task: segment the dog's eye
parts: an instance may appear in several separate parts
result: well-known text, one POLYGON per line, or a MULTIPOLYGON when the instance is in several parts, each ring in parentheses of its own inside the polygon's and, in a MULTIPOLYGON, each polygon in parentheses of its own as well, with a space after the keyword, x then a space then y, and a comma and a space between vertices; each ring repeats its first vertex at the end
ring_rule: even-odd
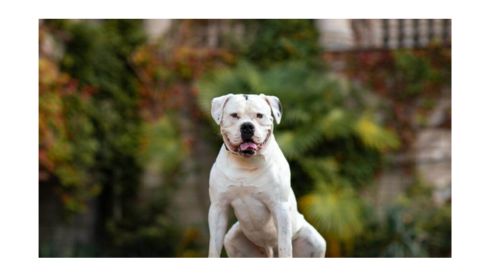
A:
POLYGON ((263 114, 259 113, 258 112, 256 116, 258 117, 256 118, 261 118, 259 119, 263 118, 263 114))
POLYGON ((229 115, 234 118, 239 118, 238 114, 237 113, 233 113, 229 115))

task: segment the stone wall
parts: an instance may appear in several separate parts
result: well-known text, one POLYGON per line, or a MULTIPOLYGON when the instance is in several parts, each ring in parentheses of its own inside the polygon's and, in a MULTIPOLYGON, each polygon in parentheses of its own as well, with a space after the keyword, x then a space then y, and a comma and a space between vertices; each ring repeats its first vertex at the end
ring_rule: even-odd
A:
POLYGON ((433 189, 433 200, 437 205, 441 205, 451 200, 451 189, 452 185, 451 166, 451 129, 443 124, 450 121, 450 110, 451 106, 450 91, 445 91, 445 96, 438 101, 436 106, 430 114, 426 125, 417 129, 413 143, 409 150, 402 153, 393 153, 387 156, 389 163, 382 171, 375 182, 376 195, 374 193, 374 201, 379 205, 384 205, 393 201, 418 179, 425 184, 433 189))

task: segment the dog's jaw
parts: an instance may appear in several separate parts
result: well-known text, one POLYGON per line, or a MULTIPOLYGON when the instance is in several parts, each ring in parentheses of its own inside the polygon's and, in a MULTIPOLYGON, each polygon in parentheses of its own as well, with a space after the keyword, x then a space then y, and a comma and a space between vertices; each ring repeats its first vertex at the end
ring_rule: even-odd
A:
POLYGON ((223 141, 225 146, 228 151, 236 155, 243 156, 241 157, 249 158, 258 155, 263 148, 268 144, 271 137, 272 131, 272 129, 269 129, 266 136, 264 141, 262 143, 258 143, 253 140, 249 141, 255 144, 257 148, 255 149, 249 149, 241 151, 240 146, 247 142, 243 142, 236 145, 231 142, 228 137, 228 136, 223 133, 222 134, 223 141))

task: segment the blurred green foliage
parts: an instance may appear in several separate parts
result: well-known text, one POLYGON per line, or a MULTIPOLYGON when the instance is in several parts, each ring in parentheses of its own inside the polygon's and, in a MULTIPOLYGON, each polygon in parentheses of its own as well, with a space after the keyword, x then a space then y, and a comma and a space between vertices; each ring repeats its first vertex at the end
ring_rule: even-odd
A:
POLYGON ((170 222, 165 213, 169 200, 164 190, 151 194, 152 199, 138 205, 141 176, 144 168, 159 168, 167 175, 181 163, 182 155, 174 144, 177 140, 176 128, 161 120, 152 124, 143 122, 140 116, 140 98, 137 78, 130 63, 130 55, 146 40, 141 20, 113 20, 77 22, 52 20, 44 23, 41 36, 50 36, 64 48, 64 56, 57 62, 43 56, 40 61, 40 167, 46 175, 39 187, 56 186, 65 208, 72 215, 83 213, 90 199, 98 197, 98 208, 88 210, 97 213, 96 243, 96 254, 110 256, 170 256, 175 254, 177 240, 181 238, 174 224, 170 222), (158 151, 159 146, 169 148, 171 152, 158 151))
POLYGON ((87 115, 89 122, 93 129, 98 146, 95 156, 94 176, 102 187, 115 193, 115 203, 109 204, 114 206, 110 209, 103 209, 108 212, 120 211, 128 204, 119 202, 128 199, 135 191, 134 186, 138 185, 138 177, 140 166, 137 159, 140 135, 140 120, 138 112, 138 97, 136 87, 136 80, 128 63, 128 57, 135 47, 144 41, 143 31, 141 21, 108 20, 100 22, 51 21, 52 27, 55 33, 56 28, 69 34, 65 41, 65 54, 60 62, 61 70, 74 77, 80 86, 88 86, 94 89, 90 98, 91 114, 87 115))
MULTIPOLYGON (((244 45, 214 48, 201 47, 193 43, 191 27, 197 21, 181 20, 173 22, 176 32, 174 36, 158 42, 147 42, 142 20, 44 20, 40 27, 40 45, 50 40, 55 42, 57 57, 41 51, 39 64, 40 72, 39 129, 40 193, 49 187, 62 206, 61 212, 68 224, 76 214, 95 212, 94 242, 80 245, 66 255, 78 256, 204 256, 207 245, 198 228, 181 229, 177 217, 168 212, 178 187, 186 179, 182 166, 189 160, 203 160, 191 152, 197 141, 204 141, 216 151, 221 140, 210 116, 210 98, 227 93, 263 93, 279 96, 284 108, 282 123, 275 127, 275 135, 292 168, 292 184, 298 199, 301 212, 327 239, 329 256, 448 256, 450 252, 450 205, 434 205, 430 187, 419 180, 391 205, 378 209, 366 193, 373 192, 372 183, 385 165, 387 155, 406 147, 408 123, 404 116, 407 108, 419 99, 422 110, 428 110, 427 101, 435 98, 434 92, 449 84, 449 54, 442 47, 423 52, 401 51, 375 57, 357 55, 350 65, 361 72, 356 78, 365 82, 374 92, 343 76, 331 73, 323 63, 314 20, 258 20, 240 21, 245 27, 246 40, 230 40, 244 45), (378 114, 386 105, 374 93, 388 97, 391 114, 378 114), (145 178, 154 175, 160 179, 153 188, 146 188, 145 178), (190 128, 209 130, 193 136, 187 133, 190 128)), ((58 250, 52 238, 40 235, 40 256, 66 256, 65 250, 58 250)))
MULTIPOLYGON (((373 52, 347 53, 342 56, 346 66, 346 75, 351 79, 362 82, 374 91, 383 101, 379 111, 383 113, 385 120, 397 133, 403 150, 408 150, 415 139, 416 130, 421 127, 426 127, 428 116, 445 94, 445 90, 451 87, 451 49, 435 43, 425 48, 419 49, 409 49, 387 50, 373 52)), ((451 128, 451 116, 447 116, 439 127, 451 128)))
POLYGON ((100 185, 90 176, 95 162, 95 155, 99 148, 99 144, 94 134, 94 128, 90 119, 94 110, 88 89, 82 88, 68 75, 60 72, 53 62, 42 57, 39 62, 40 72, 39 124, 40 144, 39 150, 40 168, 40 180, 52 180, 54 175, 59 183, 58 195, 64 206, 66 211, 74 213, 85 209, 85 203, 90 197, 98 194, 100 185))
POLYGON ((432 187, 425 183, 417 177, 413 184, 407 190, 407 192, 396 199, 393 204, 389 205, 381 212, 377 211, 371 207, 366 211, 369 213, 367 221, 367 230, 363 236, 361 242, 356 242, 354 256, 371 257, 415 257, 448 256, 451 254, 451 203, 449 202, 444 205, 437 205, 432 202, 432 187))
POLYGON ((144 123, 144 136, 142 139, 141 160, 145 168, 153 172, 160 171, 165 174, 170 174, 175 172, 187 155, 187 151, 178 140, 181 136, 175 125, 178 125, 175 120, 168 116, 166 116, 153 122, 148 122, 144 123))
MULTIPOLYGON (((130 53, 140 44, 144 42, 143 30, 141 21, 106 20, 101 22, 78 23, 69 21, 59 22, 64 25, 62 29, 70 34, 65 43, 65 55, 60 64, 63 70, 76 78, 80 85, 88 85, 95 88, 95 92, 92 96, 92 105, 95 109, 92 114, 90 120, 95 130, 95 136, 99 144, 93 174, 101 187, 99 217, 100 223, 105 226, 98 229, 103 240, 101 244, 107 252, 111 241, 113 245, 121 235, 121 230, 114 231, 116 223, 126 224, 125 220, 134 219, 135 211, 133 202, 137 194, 141 167, 138 161, 139 143, 141 135, 138 105, 137 81, 131 68, 128 63, 130 53)), ((122 230, 129 230, 123 226, 122 230)))
POLYGON ((445 57, 446 53, 440 54, 442 48, 432 47, 430 55, 421 54, 406 50, 400 50, 394 53, 393 61, 397 72, 398 83, 404 85, 402 97, 405 98, 410 98, 436 90, 440 90, 440 85, 450 84, 451 78, 450 64, 448 62, 449 57, 445 57), (446 63, 442 65, 434 65, 442 62, 446 63))
POLYGON ((274 64, 289 61, 296 60, 313 65, 319 65, 318 55, 320 54, 320 46, 318 41, 319 35, 314 20, 292 19, 279 20, 263 19, 247 21, 247 34, 252 34, 252 39, 243 54, 247 60, 261 67, 268 67, 274 64))

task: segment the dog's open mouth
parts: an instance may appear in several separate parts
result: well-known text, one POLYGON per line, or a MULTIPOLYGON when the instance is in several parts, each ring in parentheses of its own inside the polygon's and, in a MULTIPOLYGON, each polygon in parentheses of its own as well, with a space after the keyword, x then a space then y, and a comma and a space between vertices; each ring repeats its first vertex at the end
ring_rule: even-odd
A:
POLYGON ((265 138, 264 142, 260 143, 256 143, 253 139, 249 139, 239 144, 235 145, 231 143, 227 136, 223 135, 224 141, 226 145, 227 149, 234 153, 239 154, 245 157, 251 157, 258 153, 257 152, 261 150, 266 143, 267 143, 269 139, 271 134, 271 130, 269 130, 268 133, 267 137, 265 138))
POLYGON ((252 156, 255 154, 259 147, 256 143, 250 140, 240 144, 238 148, 238 152, 245 156, 252 156))

